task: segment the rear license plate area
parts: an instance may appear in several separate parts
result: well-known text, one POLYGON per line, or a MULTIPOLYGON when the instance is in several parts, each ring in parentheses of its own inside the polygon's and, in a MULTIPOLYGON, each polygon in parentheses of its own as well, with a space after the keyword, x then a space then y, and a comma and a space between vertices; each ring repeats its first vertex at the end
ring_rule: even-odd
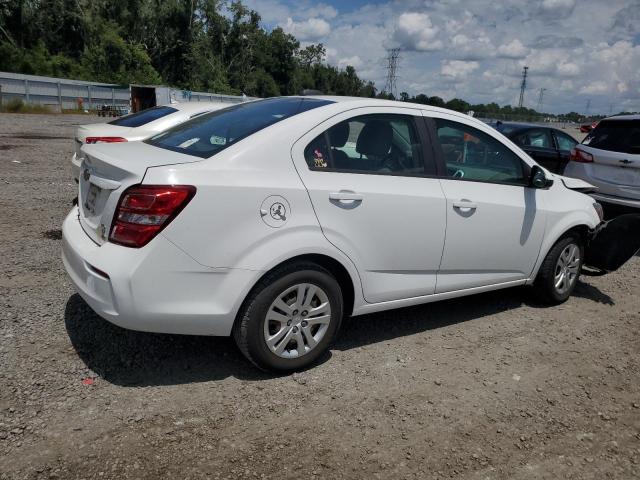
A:
POLYGON ((85 200, 83 205, 87 212, 91 214, 91 215, 95 215, 95 211, 97 199, 101 193, 101 189, 97 186, 93 184, 90 184, 85 200))

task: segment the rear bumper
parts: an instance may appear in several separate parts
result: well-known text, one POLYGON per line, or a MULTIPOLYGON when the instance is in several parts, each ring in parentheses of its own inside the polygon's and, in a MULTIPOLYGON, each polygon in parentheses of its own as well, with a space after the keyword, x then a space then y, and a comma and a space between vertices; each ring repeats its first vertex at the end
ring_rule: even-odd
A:
POLYGON ((63 224, 63 248, 62 257, 65 268, 77 291, 97 314, 120 327, 135 330, 164 333, 226 336, 230 335, 237 311, 246 294, 262 273, 257 271, 238 269, 219 269, 202 266, 160 234, 144 248, 134 249, 108 243, 99 246, 86 235, 79 223, 77 206, 70 212, 63 224))
POLYGON ((615 196, 598 193, 592 193, 591 196, 600 202, 613 204, 628 207, 636 208, 640 209, 640 200, 634 200, 615 196))
POLYGON ((629 196, 637 196, 637 189, 634 187, 629 187, 615 183, 599 180, 593 173, 593 164, 587 163, 569 162, 564 172, 564 176, 580 179, 593 185, 598 188, 598 192, 588 194, 598 201, 634 208, 640 208, 640 200, 636 198, 630 198, 629 196))

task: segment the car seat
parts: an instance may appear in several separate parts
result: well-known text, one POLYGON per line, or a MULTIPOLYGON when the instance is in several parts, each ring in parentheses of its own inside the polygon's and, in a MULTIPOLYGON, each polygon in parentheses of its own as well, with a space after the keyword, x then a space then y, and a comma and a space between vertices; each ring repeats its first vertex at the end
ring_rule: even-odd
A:
POLYGON ((359 160, 359 169, 364 170, 378 170, 390 152, 393 138, 393 132, 390 123, 382 120, 373 120, 366 123, 359 134, 356 145, 356 152, 368 158, 359 160))

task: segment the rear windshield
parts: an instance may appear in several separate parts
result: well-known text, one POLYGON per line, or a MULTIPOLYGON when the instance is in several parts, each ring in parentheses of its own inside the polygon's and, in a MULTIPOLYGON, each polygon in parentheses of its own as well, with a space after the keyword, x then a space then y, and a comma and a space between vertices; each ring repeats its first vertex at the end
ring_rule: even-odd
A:
POLYGON ((640 154, 640 120, 606 120, 599 123, 596 128, 588 134, 582 143, 591 147, 615 152, 635 154, 640 154))
POLYGON ((146 124, 168 115, 177 111, 177 109, 166 106, 159 106, 124 116, 107 123, 114 125, 128 127, 138 127, 146 124))
POLYGON ((275 123, 298 114, 333 102, 325 100, 308 98, 292 98, 285 97, 267 99, 239 104, 227 108, 202 115, 159 134, 144 142, 158 147, 204 158, 208 158, 244 138, 275 123))

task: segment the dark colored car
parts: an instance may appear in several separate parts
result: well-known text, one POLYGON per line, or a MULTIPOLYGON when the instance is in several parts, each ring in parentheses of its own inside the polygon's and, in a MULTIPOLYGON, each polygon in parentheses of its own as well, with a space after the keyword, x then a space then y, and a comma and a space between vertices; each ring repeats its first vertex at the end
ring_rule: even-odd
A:
POLYGON ((569 156, 571 151, 579 142, 571 136, 564 132, 558 129, 541 125, 499 121, 491 125, 519 146, 538 163, 552 172, 562 174, 569 160, 569 156))

